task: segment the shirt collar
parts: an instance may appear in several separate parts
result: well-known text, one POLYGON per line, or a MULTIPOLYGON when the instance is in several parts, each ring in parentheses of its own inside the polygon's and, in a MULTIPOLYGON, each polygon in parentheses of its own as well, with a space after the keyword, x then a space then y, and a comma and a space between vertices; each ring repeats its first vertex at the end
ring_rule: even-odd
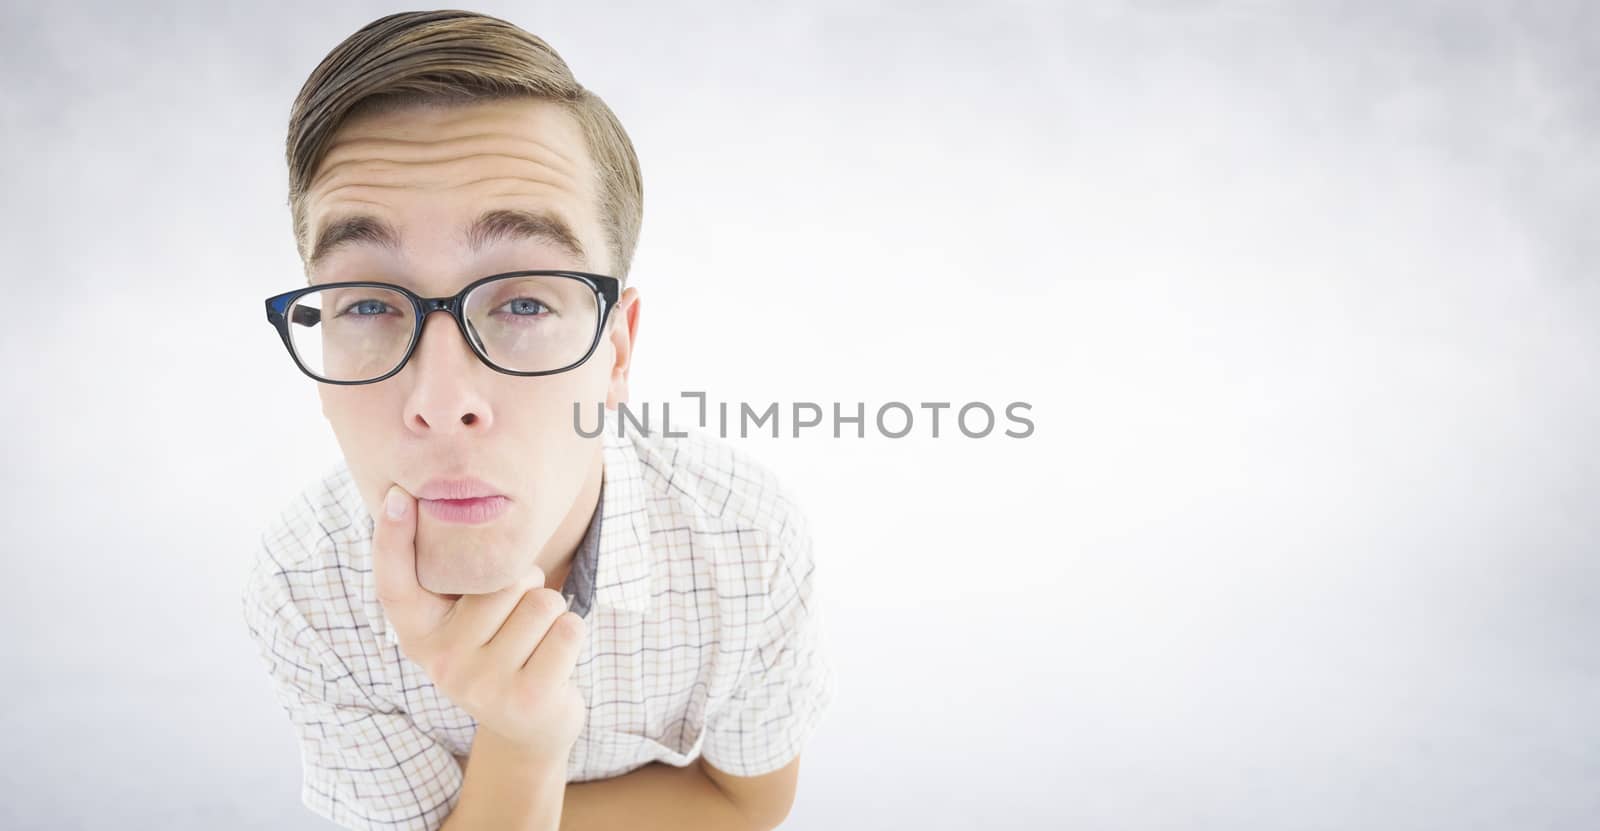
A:
MULTIPOLYGON (((561 592, 574 596, 571 608, 585 618, 595 605, 629 613, 644 613, 651 597, 649 532, 643 466, 632 440, 609 428, 603 430, 603 476, 598 506, 577 551, 561 592)), ((368 584, 367 613, 387 644, 398 647, 398 639, 376 596, 376 586, 370 572, 371 516, 367 517, 368 584)))
POLYGON ((604 471, 599 513, 603 514, 604 532, 599 534, 595 603, 600 606, 636 613, 646 612, 651 596, 650 530, 646 508, 646 486, 642 464, 633 441, 627 436, 618 436, 609 419, 603 422, 603 461, 604 471))

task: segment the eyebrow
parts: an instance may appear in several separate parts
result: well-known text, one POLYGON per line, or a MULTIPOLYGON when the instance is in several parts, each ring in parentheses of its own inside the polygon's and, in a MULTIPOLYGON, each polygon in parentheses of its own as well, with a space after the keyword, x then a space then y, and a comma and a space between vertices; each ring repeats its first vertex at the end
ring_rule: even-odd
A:
MULTIPOLYGON (((554 245, 583 264, 587 262, 585 251, 571 227, 558 213, 517 209, 491 209, 480 215, 464 229, 459 239, 474 252, 495 241, 506 240, 535 239, 554 245)), ((313 267, 339 249, 358 244, 377 245, 395 252, 401 247, 400 238, 394 227, 382 219, 367 214, 358 214, 340 218, 325 225, 318 234, 307 263, 313 267)))

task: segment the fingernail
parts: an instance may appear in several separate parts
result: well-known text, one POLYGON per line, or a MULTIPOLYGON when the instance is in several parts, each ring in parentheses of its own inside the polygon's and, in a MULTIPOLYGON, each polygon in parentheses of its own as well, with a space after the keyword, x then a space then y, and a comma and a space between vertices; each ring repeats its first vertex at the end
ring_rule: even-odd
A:
POLYGON ((397 486, 390 486, 385 502, 385 511, 390 519, 400 519, 405 515, 407 504, 407 498, 403 491, 397 486))

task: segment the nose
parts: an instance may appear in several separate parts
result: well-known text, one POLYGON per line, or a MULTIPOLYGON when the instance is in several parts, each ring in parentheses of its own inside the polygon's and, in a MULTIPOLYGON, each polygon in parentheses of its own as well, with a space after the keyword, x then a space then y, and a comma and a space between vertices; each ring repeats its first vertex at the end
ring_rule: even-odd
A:
POLYGON ((403 372, 411 375, 412 383, 405 406, 404 417, 407 429, 420 434, 470 429, 485 431, 492 425, 492 414, 481 388, 485 372, 494 372, 473 353, 448 313, 434 312, 425 322, 415 351, 403 372))

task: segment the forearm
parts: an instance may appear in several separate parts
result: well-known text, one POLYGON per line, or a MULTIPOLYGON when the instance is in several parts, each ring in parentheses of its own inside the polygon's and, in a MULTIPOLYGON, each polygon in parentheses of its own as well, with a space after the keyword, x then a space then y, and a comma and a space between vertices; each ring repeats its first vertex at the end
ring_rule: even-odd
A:
POLYGON ((442 826, 440 831, 462 831, 481 829, 500 831, 556 831, 561 827, 566 781, 565 765, 532 758, 487 731, 479 730, 470 751, 457 804, 442 826))
POLYGON ((767 831, 771 825, 755 821, 740 810, 736 804, 706 776, 697 763, 682 767, 653 762, 615 778, 567 784, 559 831, 671 831, 675 829, 694 829, 698 831, 767 831))

